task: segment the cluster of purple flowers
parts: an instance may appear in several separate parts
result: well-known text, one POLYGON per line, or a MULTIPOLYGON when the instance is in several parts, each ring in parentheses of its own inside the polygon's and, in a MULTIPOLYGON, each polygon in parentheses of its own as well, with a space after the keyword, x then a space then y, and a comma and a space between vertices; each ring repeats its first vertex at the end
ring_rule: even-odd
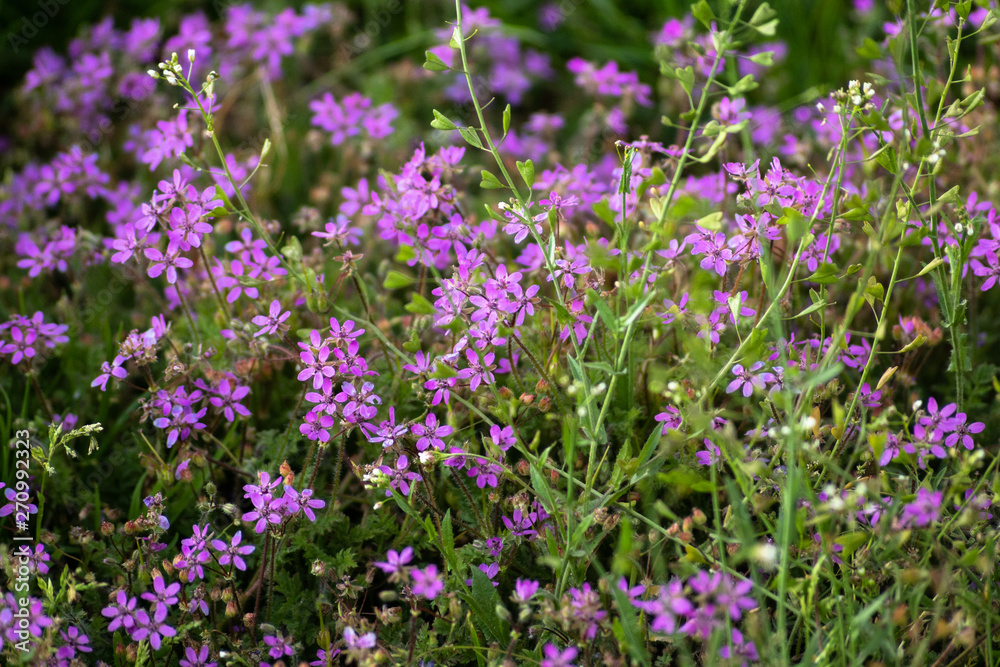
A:
POLYGON ((676 578, 661 586, 657 595, 649 600, 638 599, 646 590, 641 585, 630 589, 623 580, 620 586, 629 596, 633 603, 651 616, 650 631, 667 635, 684 635, 707 642, 714 632, 730 627, 732 632, 719 651, 722 658, 738 657, 742 664, 759 659, 756 647, 752 641, 746 640, 735 626, 745 611, 756 608, 758 604, 750 595, 754 583, 745 579, 738 579, 727 573, 701 571, 684 581, 676 578))
POLYGON ((330 141, 333 146, 339 146, 348 138, 362 135, 369 140, 383 139, 392 133, 392 122, 398 115, 398 110, 392 105, 387 103, 372 107, 372 100, 356 92, 346 95, 339 103, 331 93, 325 93, 322 97, 311 102, 309 107, 313 110, 312 124, 330 134, 330 141))
MULTIPOLYGON (((504 34, 500 21, 490 16, 488 8, 483 7, 472 9, 463 4, 462 9, 463 32, 467 35, 476 32, 476 40, 469 44, 469 57, 475 61, 482 74, 481 87, 504 97, 512 104, 519 104, 535 81, 546 80, 554 74, 548 56, 529 48, 524 48, 516 37, 504 34)), ((446 28, 438 32, 438 39, 446 43, 431 48, 430 51, 450 67, 460 67, 461 63, 456 60, 457 53, 448 43, 452 36, 452 29, 446 28)), ((459 74, 455 76, 445 92, 446 96, 455 102, 464 104, 470 102, 470 95, 464 76, 459 74)))
MULTIPOLYGON (((7 644, 13 646, 20 645, 26 648, 34 645, 34 639, 39 639, 43 637, 45 629, 53 625, 53 620, 46 615, 42 601, 33 597, 21 598, 15 596, 13 592, 6 592, 0 599, 0 651, 7 644), (26 604, 21 603, 26 600, 26 604)), ((79 630, 74 627, 73 637, 78 639, 74 642, 67 638, 67 650, 71 657, 75 656, 75 650, 90 651, 85 645, 90 640, 84 635, 79 635, 79 630)))
MULTIPOLYGON (((269 473, 261 471, 257 473, 258 484, 249 484, 244 486, 244 498, 249 499, 253 506, 253 510, 243 514, 242 521, 254 523, 255 533, 263 533, 269 525, 276 526, 295 517, 303 515, 311 521, 316 521, 314 510, 325 507, 325 501, 313 497, 314 490, 307 488, 299 491, 289 484, 283 484, 283 477, 271 478, 269 473), (281 486, 281 496, 276 494, 281 486)), ((240 544, 238 539, 234 537, 233 546, 240 544)))
POLYGON ((374 565, 390 576, 390 581, 408 583, 410 592, 414 595, 432 600, 444 590, 445 584, 441 575, 436 565, 430 564, 423 568, 416 568, 408 565, 414 556, 412 547, 407 546, 400 552, 391 549, 387 552, 386 561, 382 562, 376 562, 374 565))
POLYGON ((137 609, 137 598, 129 596, 126 591, 120 590, 113 596, 110 604, 101 611, 102 615, 109 619, 108 631, 113 632, 121 627, 133 641, 148 641, 154 649, 160 649, 164 639, 176 636, 177 630, 167 623, 171 606, 176 605, 179 599, 176 595, 180 589, 180 584, 175 583, 165 587, 162 577, 156 577, 154 581, 154 593, 145 593, 142 598, 153 602, 148 609, 137 609))
POLYGON ((70 341, 66 334, 69 325, 61 325, 50 322, 46 324, 44 314, 38 310, 31 318, 15 314, 7 321, 0 324, 0 355, 10 355, 9 360, 14 366, 24 362, 30 365, 41 360, 46 352, 53 349, 58 345, 70 341))
POLYGON ((133 330, 119 346, 119 352, 111 362, 103 362, 100 375, 92 381, 91 387, 100 387, 102 391, 106 391, 108 381, 113 377, 119 380, 124 380, 127 376, 127 372, 123 365, 127 361, 132 360, 139 366, 148 365, 156 360, 156 356, 159 344, 170 330, 165 318, 162 314, 152 318, 151 327, 143 333, 133 330))

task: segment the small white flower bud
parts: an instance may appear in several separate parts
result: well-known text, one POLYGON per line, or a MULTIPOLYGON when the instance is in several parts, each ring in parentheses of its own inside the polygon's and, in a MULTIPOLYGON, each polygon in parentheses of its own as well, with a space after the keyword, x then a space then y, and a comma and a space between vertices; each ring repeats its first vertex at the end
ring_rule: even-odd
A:
POLYGON ((193 49, 188 49, 187 54, 188 59, 190 63, 194 63, 195 59, 195 50, 193 49))

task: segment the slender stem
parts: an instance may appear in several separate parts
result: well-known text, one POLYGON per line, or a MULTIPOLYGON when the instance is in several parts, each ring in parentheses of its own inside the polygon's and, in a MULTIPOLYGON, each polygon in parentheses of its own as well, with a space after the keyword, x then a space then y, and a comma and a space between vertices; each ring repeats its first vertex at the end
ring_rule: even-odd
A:
POLYGON ((194 336, 197 343, 200 349, 201 344, 199 332, 191 311, 188 306, 184 297, 179 282, 175 286, 175 290, 178 296, 178 298, 187 317, 191 325, 194 336))
POLYGON ((456 483, 462 491, 473 510, 483 533, 487 535, 489 534, 488 525, 479 510, 468 488, 458 474, 453 474, 452 476, 456 483))
POLYGON ((526 347, 517 336, 512 333, 511 338, 516 341, 521 348, 529 358, 533 365, 540 375, 549 385, 553 395, 559 405, 560 410, 565 411, 565 406, 562 401, 559 388, 553 381, 543 368, 535 357, 526 347))
POLYGON ((221 309, 226 318, 227 323, 232 319, 225 301, 218 287, 204 250, 204 245, 200 245, 199 250, 203 264, 211 282, 214 291, 221 309))
POLYGON ((308 389, 308 385, 305 384, 295 409, 292 414, 292 417, 289 421, 286 430, 281 449, 277 458, 280 461, 282 461, 289 441, 291 431, 295 421, 295 417, 298 413, 308 389))
POLYGON ((340 485, 342 468, 342 464, 347 433, 345 431, 341 438, 337 448, 337 459, 335 467, 335 473, 333 490, 330 502, 330 509, 333 510, 336 504, 340 485))

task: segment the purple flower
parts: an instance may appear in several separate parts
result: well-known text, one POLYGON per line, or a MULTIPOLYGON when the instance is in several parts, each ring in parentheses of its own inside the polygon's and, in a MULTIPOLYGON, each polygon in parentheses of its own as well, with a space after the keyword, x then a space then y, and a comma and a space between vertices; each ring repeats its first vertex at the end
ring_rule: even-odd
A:
POLYGON ((515 509, 512 514, 512 519, 503 515, 502 519, 507 529, 511 531, 514 536, 521 536, 534 537, 538 533, 532 528, 538 518, 537 512, 530 512, 526 513, 519 509, 515 509))
POLYGON ((157 277, 165 271, 168 283, 175 284, 178 278, 177 269, 194 267, 193 261, 180 255, 180 247, 171 243, 165 253, 155 248, 146 248, 143 253, 152 262, 148 269, 148 275, 153 278, 157 277))
POLYGON ((209 660, 210 656, 210 646, 204 645, 196 652, 194 648, 190 647, 185 647, 185 657, 180 660, 181 667, 217 667, 217 663, 209 660))
POLYGON ((251 553, 256 549, 253 545, 246 545, 240 546, 242 539, 242 531, 237 531, 233 537, 229 545, 220 540, 212 540, 211 545, 214 549, 222 554, 219 558, 219 564, 224 566, 232 563, 237 570, 244 571, 247 569, 246 564, 242 557, 251 553))
POLYGON ((683 595, 684 587, 683 582, 675 578, 665 585, 661 586, 658 598, 639 605, 654 617, 649 627, 652 632, 671 634, 677 630, 677 617, 687 615, 693 612, 695 606, 683 595))
POLYGON ((232 384, 228 378, 221 381, 217 390, 219 395, 211 397, 209 401, 216 409, 224 414, 228 422, 234 422, 236 414, 248 418, 252 413, 239 402, 251 392, 249 386, 239 385, 233 379, 232 384))
POLYGON ((434 413, 430 413, 426 416, 424 424, 415 424, 411 430, 414 435, 419 436, 416 445, 417 451, 423 451, 431 447, 440 451, 444 450, 446 445, 443 438, 452 434, 453 430, 451 426, 443 424, 439 425, 437 417, 434 413))
POLYGON ((667 405, 664 412, 659 413, 653 418, 658 422, 662 422, 661 434, 666 435, 669 429, 676 429, 680 427, 682 420, 678 409, 672 405, 667 405))
POLYGON ((331 436, 329 429, 333 426, 335 422, 332 416, 318 413, 315 411, 311 410, 305 415, 304 422, 299 428, 300 432, 310 440, 324 442, 328 442, 331 436))
MULTIPOLYGON (((495 562, 489 564, 483 563, 478 566, 478 569, 486 575, 492 581, 499 573, 500 565, 495 562)), ((473 586, 474 579, 468 579, 464 581, 467 586, 473 586)), ((499 582, 491 581, 494 587, 498 586, 499 582)))
POLYGON ((965 413, 959 413, 954 419, 952 423, 954 431, 948 435, 945 441, 946 446, 951 447, 960 443, 968 450, 973 450, 975 443, 971 435, 982 432, 985 428, 985 424, 981 422, 976 422, 966 425, 967 417, 965 413))
POLYGON ((423 596, 429 599, 434 599, 444 588, 444 584, 439 575, 437 567, 432 563, 422 570, 418 569, 414 569, 411 573, 413 580, 412 590, 414 594, 423 596))
POLYGON ((284 637, 280 634, 276 636, 264 636, 263 640, 266 645, 270 647, 269 652, 270 657, 277 659, 287 656, 293 655, 294 651, 292 644, 294 640, 292 636, 284 637))
POLYGON ((718 446, 714 444, 707 438, 705 437, 704 442, 706 449, 697 452, 696 457, 700 465, 709 466, 713 465, 719 461, 721 457, 721 451, 718 446))
POLYGON ((470 379, 470 390, 475 392, 481 383, 489 384, 493 384, 495 380, 491 371, 497 367, 493 363, 495 356, 492 351, 482 357, 482 362, 474 351, 467 349, 466 356, 468 363, 468 368, 458 371, 458 377, 464 379, 470 379))
POLYGON ((101 610, 102 615, 112 620, 108 627, 108 632, 113 632, 121 627, 129 631, 135 624, 136 618, 135 614, 136 598, 129 598, 124 591, 118 591, 114 603, 101 610))
POLYGON ((487 462, 480 465, 472 466, 467 472, 468 477, 476 477, 477 487, 481 489, 487 486, 494 488, 498 485, 498 480, 497 476, 503 473, 503 468, 496 464, 487 462))
POLYGON ((745 369, 742 364, 737 364, 733 367, 732 371, 736 378, 727 387, 727 393, 732 393, 738 390, 742 387, 742 392, 745 397, 750 397, 753 392, 755 387, 761 390, 765 390, 765 383, 763 378, 755 373, 764 366, 763 362, 758 361, 752 365, 749 369, 745 369))
MULTIPOLYGON (((422 476, 418 473, 412 472, 408 472, 409 461, 407 455, 400 455, 397 459, 394 469, 384 465, 379 468, 382 473, 389 477, 391 489, 395 489, 405 496, 409 496, 410 486, 410 482, 422 480, 422 476)), ((386 497, 392 497, 391 491, 387 488, 386 493, 386 497)))
POLYGON ((93 651, 88 645, 90 640, 87 635, 80 632, 79 628, 75 626, 70 626, 66 632, 59 631, 65 644, 58 649, 57 653, 57 657, 63 660, 72 660, 76 655, 78 651, 88 653, 93 651))
POLYGON ((578 648, 571 646, 561 651, 553 643, 547 643, 543 650, 545 658, 541 662, 541 667, 574 667, 573 662, 578 653, 578 648))
POLYGON ((163 577, 157 577, 153 579, 154 593, 146 592, 141 595, 142 599, 153 602, 158 609, 162 607, 168 610, 170 606, 177 604, 178 600, 177 593, 179 593, 181 586, 176 582, 166 587, 163 577))
POLYGON ((348 650, 364 650, 374 648, 376 644, 376 636, 374 632, 369 632, 363 635, 358 635, 354 628, 349 626, 344 629, 344 640, 347 646, 348 650))
POLYGON ((521 603, 527 603, 536 593, 539 587, 539 581, 517 579, 515 583, 515 590, 511 598, 516 602, 521 603))
POLYGON ((919 488, 916 499, 903 507, 901 522, 904 527, 921 527, 926 526, 940 518, 940 511, 943 495, 942 491, 931 492, 925 488, 919 488))
POLYGON ((945 433, 953 432, 956 422, 956 417, 951 417, 957 411, 957 406, 954 402, 939 409, 936 399, 932 396, 928 401, 928 414, 920 418, 919 423, 914 429, 914 433, 918 438, 925 439, 930 442, 939 441, 943 438, 945 433))
POLYGON ((168 613, 168 607, 158 605, 152 617, 145 610, 141 610, 136 613, 136 624, 131 634, 132 641, 141 641, 148 638, 153 649, 157 650, 161 648, 163 638, 176 636, 176 630, 165 623, 168 613))
POLYGON ((741 667, 747 667, 751 663, 759 660, 759 655, 754 643, 751 639, 744 641, 744 637, 738 629, 733 628, 731 635, 731 643, 723 646, 719 650, 719 656, 727 660, 732 659, 738 660, 741 667))
POLYGON ((281 305, 278 300, 273 300, 270 306, 268 316, 260 315, 253 318, 252 322, 262 328, 253 337, 258 337, 267 334, 276 334, 280 325, 291 316, 290 310, 282 312, 281 305))
POLYGON ((317 660, 313 661, 308 664, 312 667, 333 667, 333 660, 340 654, 341 650, 338 648, 329 652, 322 649, 318 650, 317 655, 317 660))
POLYGON ((514 435, 512 426, 506 426, 502 428, 495 424, 490 426, 490 438, 496 446, 505 452, 512 446, 516 444, 516 439, 514 435))
POLYGON ((413 547, 407 546, 400 552, 390 549, 387 554, 387 561, 374 563, 374 565, 388 574, 395 574, 402 571, 403 567, 412 560, 413 554, 413 547))

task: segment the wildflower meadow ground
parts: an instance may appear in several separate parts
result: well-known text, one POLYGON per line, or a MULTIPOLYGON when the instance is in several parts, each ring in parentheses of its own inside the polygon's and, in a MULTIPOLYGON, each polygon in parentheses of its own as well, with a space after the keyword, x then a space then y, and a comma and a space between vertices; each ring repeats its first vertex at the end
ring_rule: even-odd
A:
POLYGON ((194 667, 532 665, 547 667, 614 665, 1000 665, 1000 116, 1000 10, 993 0, 857 0, 833 3, 733 0, 645 3, 568 0, 532 3, 225 3, 148 15, 96 17, 62 42, 50 32, 71 5, 53 0, 12 19, 4 38, 15 79, 0 103, 0 653, 4 665, 194 667))

